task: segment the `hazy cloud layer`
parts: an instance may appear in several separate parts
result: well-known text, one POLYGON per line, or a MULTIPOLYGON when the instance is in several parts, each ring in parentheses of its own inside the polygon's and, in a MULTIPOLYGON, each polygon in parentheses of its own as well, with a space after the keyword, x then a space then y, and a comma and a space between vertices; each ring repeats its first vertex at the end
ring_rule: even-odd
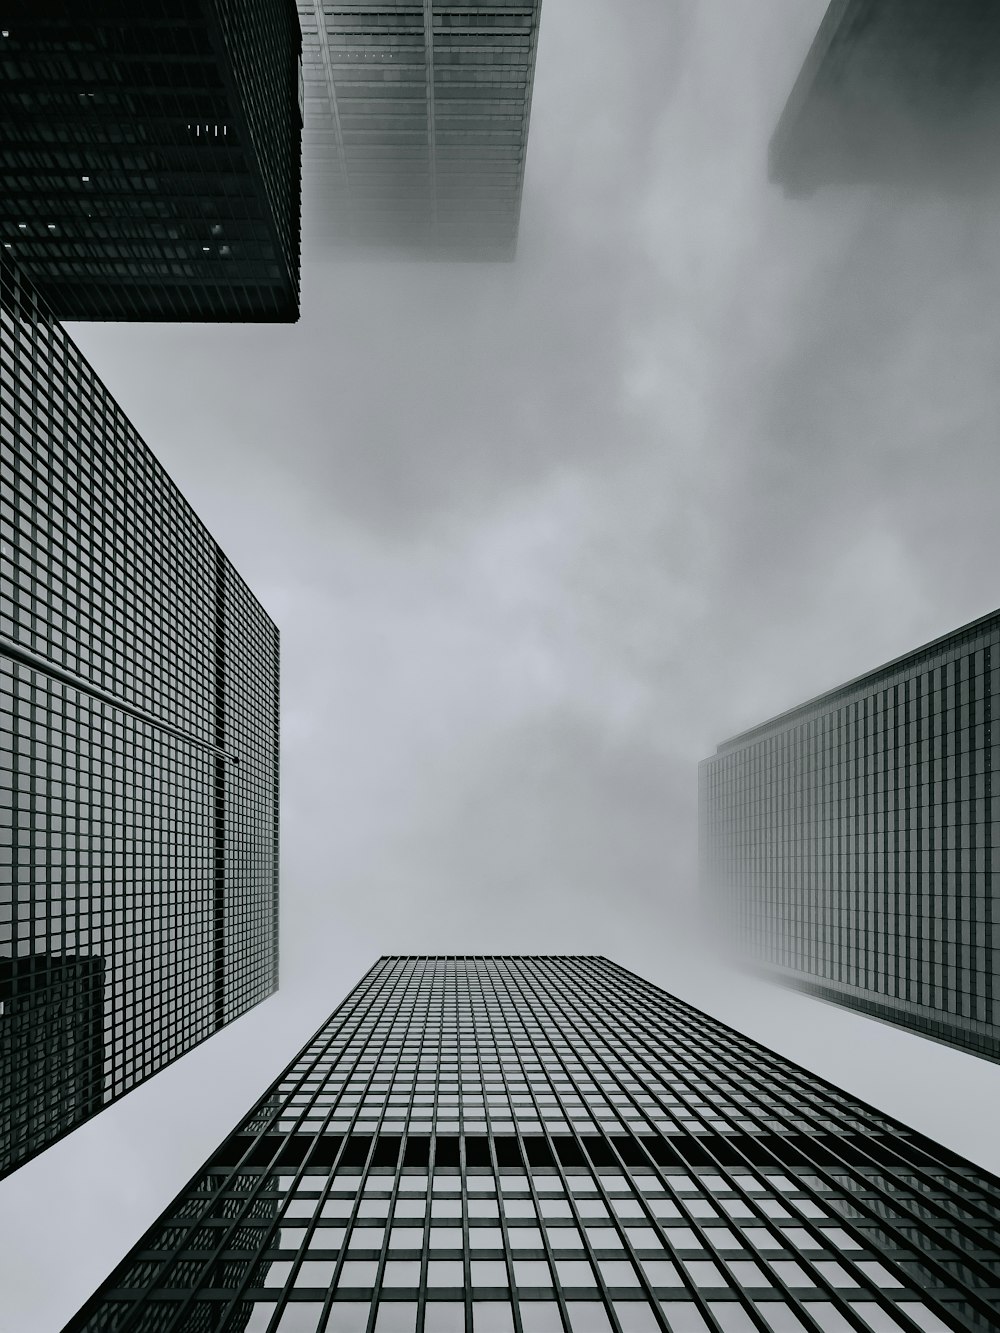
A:
POLYGON ((997 1169, 993 1124, 1000 1079, 995 1068, 824 1005, 722 972, 696 949, 696 762, 726 735, 994 608, 1000 537, 996 520, 1000 218, 994 198, 842 188, 791 201, 766 181, 766 143, 824 8, 824 0, 678 0, 617 7, 594 0, 545 0, 519 253, 515 266, 305 265, 303 321, 292 329, 78 326, 74 335, 283 629, 283 992, 0 1186, 2 1330, 46 1333, 60 1326, 380 951, 602 951, 997 1169))

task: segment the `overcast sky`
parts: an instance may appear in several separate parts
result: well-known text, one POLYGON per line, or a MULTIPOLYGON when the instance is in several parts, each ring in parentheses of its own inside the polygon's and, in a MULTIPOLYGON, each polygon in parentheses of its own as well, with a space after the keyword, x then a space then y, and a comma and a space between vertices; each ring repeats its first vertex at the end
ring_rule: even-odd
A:
POLYGON ((996 199, 839 188, 791 201, 766 181, 766 143, 824 10, 826 0, 544 0, 518 258, 512 266, 325 265, 306 251, 301 322, 293 327, 77 325, 72 334, 282 630, 282 991, 0 1185, 1 1333, 53 1333, 74 1312, 380 952, 603 952, 996 1171, 1000 1068, 724 969, 697 946, 696 763, 726 736, 995 608, 997 602, 1000 217, 996 199))

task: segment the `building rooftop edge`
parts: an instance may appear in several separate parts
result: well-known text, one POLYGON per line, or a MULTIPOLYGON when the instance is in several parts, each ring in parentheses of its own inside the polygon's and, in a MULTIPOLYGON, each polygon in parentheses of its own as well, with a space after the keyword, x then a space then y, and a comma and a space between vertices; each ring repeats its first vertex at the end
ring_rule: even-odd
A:
POLYGON ((849 17, 857 17, 857 6, 854 0, 831 0, 810 45, 774 130, 768 147, 769 177, 774 182, 785 182, 794 171, 794 163, 788 160, 789 154, 794 155, 794 138, 800 122, 830 50, 841 33, 849 17))
POLYGON ((787 725, 795 718, 838 696, 855 689, 866 682, 959 638, 996 622, 1000 626, 1000 607, 955 629, 902 654, 843 683, 808 699, 728 738, 717 745, 713 758, 780 724, 787 725))
POLYGON ((572 953, 562 954, 544 953, 540 954, 528 953, 465 953, 431 954, 414 953, 410 954, 380 954, 378 961, 479 961, 535 959, 541 960, 556 959, 563 961, 577 960, 614 962, 603 955, 572 953))

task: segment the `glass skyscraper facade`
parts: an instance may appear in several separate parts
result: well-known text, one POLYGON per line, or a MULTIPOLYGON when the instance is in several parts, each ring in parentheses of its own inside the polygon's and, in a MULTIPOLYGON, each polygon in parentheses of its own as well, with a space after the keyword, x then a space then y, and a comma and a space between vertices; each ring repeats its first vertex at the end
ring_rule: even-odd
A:
POLYGON ((541 0, 393 0, 375 7, 366 0, 298 0, 304 60, 306 221, 322 248, 347 255, 370 254, 414 258, 510 260, 516 250, 541 0))
POLYGON ((76 1317, 64 1333, 177 1333, 196 1329, 254 1333, 815 1333, 927 1333, 996 1327, 1000 1313, 1000 1181, 604 958, 589 957, 430 957, 381 958, 76 1317))
POLYGON ((0 258, 0 1174, 10 1170, 270 993, 277 980, 278 631, 72 341, 9 258, 0 258))
POLYGON ((301 114, 301 38, 293 0, 8 0, 0 35, 0 239, 61 319, 291 321, 298 317, 301 114))
POLYGON ((809 193, 821 184, 861 181, 937 184, 948 189, 994 188, 998 179, 994 144, 1000 128, 1000 14, 993 0, 832 0, 771 141, 771 175, 792 193, 809 193))
POLYGON ((725 742, 700 768, 700 815, 704 882, 737 946, 777 977, 801 989, 992 1059, 1000 1059, 1000 942, 993 855, 1000 838, 1000 734, 992 731, 993 714, 1000 711, 1000 613, 994 613, 725 742))

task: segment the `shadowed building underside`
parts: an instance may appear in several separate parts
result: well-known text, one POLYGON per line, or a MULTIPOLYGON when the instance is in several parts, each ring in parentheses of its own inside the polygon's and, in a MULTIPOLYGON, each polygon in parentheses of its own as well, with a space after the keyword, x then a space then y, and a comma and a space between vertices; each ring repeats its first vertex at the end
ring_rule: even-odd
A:
POLYGON ((301 116, 299 101, 300 37, 294 0, 3 0, 0 38, 0 239, 60 320, 294 321, 298 315, 301 116))
POLYGON ((770 152, 771 177, 793 194, 808 194, 822 184, 865 181, 966 190, 996 184, 999 175, 996 143, 1000 128, 1000 7, 992 0, 832 0, 773 137, 770 152))
POLYGON ((316 254, 361 257, 487 261, 513 259, 516 248, 541 0, 395 0, 375 7, 369 0, 299 0, 305 79, 305 228, 316 254))

